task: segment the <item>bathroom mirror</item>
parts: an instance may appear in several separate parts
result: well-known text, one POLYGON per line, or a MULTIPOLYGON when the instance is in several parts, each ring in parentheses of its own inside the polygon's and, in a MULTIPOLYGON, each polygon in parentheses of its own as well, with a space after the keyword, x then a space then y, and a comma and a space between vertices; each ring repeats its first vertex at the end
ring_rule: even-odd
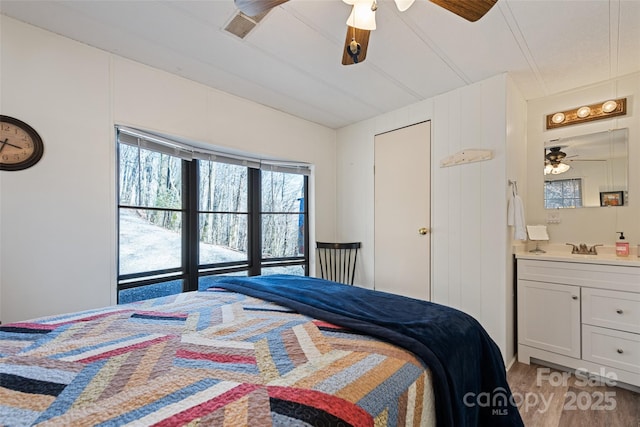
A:
POLYGON ((545 143, 544 154, 544 205, 546 209, 611 206, 619 206, 627 204, 625 195, 628 189, 628 129, 624 128, 600 132, 591 134, 552 140, 545 143), (610 198, 612 194, 618 194, 622 197, 610 198))

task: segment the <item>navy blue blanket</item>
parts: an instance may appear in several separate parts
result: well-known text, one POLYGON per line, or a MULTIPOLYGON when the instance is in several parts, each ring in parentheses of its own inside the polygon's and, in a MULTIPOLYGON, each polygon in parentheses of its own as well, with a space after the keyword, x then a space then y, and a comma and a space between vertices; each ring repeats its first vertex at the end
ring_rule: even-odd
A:
POLYGON ((284 275, 271 276, 211 278, 211 285, 277 303, 309 316, 366 333, 405 348, 417 355, 432 372, 432 379, 435 395, 437 425, 441 427, 486 426, 524 426, 518 411, 514 404, 506 378, 505 368, 499 349, 479 323, 469 315, 452 308, 429 302, 337 283, 315 278, 284 275))

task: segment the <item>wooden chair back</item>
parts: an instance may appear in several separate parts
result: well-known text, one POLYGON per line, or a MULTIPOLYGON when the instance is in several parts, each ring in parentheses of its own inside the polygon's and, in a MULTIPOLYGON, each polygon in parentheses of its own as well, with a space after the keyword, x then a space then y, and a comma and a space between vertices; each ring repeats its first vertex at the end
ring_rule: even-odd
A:
POLYGON ((361 246, 361 242, 342 243, 316 242, 316 245, 321 277, 325 279, 350 285, 353 285, 358 252, 361 246))

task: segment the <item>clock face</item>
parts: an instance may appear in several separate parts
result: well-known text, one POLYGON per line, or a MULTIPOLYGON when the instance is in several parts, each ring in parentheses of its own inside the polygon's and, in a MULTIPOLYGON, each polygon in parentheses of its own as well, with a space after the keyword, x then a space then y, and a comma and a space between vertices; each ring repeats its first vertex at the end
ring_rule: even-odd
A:
POLYGON ((36 131, 29 125, 19 120, 12 117, 2 115, 0 118, 0 170, 14 171, 25 169, 34 165, 41 159, 44 149, 42 140, 36 131))

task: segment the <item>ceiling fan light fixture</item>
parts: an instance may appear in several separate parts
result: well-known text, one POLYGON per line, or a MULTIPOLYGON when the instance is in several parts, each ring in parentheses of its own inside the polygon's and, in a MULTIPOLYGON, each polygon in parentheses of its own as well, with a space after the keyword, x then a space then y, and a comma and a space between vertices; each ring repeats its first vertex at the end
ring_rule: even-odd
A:
POLYGON ((571 166, 565 163, 559 162, 557 162, 552 164, 550 163, 545 165, 544 170, 544 175, 545 175, 554 174, 552 175, 561 174, 567 172, 571 167, 571 166))
POLYGON ((411 7, 415 0, 395 0, 395 3, 399 11, 402 12, 406 11, 409 7, 411 7))
POLYGON ((560 162, 557 165, 553 165, 552 168, 551 174, 559 174, 567 172, 571 167, 571 166, 565 163, 560 162))
MULTIPOLYGON (((372 2, 369 0, 362 1, 358 0, 353 2, 353 5, 351 13, 346 22, 348 26, 365 30, 376 30, 375 12, 372 8, 372 2)), ((347 4, 350 2, 344 0, 347 4)))

